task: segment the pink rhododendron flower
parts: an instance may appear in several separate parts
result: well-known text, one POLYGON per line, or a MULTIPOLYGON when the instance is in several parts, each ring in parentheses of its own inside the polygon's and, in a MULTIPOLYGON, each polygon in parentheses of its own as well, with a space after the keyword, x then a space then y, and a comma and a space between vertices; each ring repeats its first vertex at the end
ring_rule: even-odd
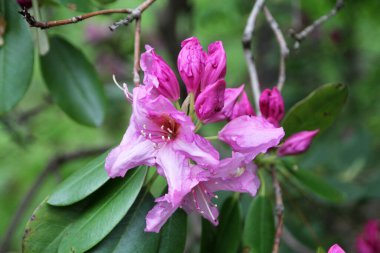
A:
POLYGON ((328 253, 345 253, 345 252, 338 244, 334 244, 328 251, 328 253))
POLYGON ((294 134, 287 139, 285 141, 282 145, 278 150, 278 154, 281 156, 293 155, 300 154, 304 152, 309 148, 314 137, 318 134, 319 130, 317 129, 318 130, 310 131, 304 131, 294 134))
POLYGON ((276 126, 279 126, 279 122, 281 121, 283 117, 285 112, 283 99, 279 90, 275 87, 271 90, 269 89, 265 89, 262 93, 260 97, 259 103, 260 105, 260 110, 262 114, 262 116, 276 126))
POLYGON ((195 105, 195 111, 199 119, 203 121, 211 117, 222 109, 224 105, 224 96, 226 85, 225 81, 223 79, 219 79, 214 83, 206 87, 206 89, 197 97, 195 105))
POLYGON ((180 95, 180 91, 178 82, 176 77, 174 73, 167 63, 158 55, 157 55, 152 47, 146 45, 146 51, 141 56, 141 68, 144 72, 144 81, 143 81, 146 86, 152 86, 156 89, 158 93, 173 101, 179 100, 180 95))
POLYGON ((255 116, 249 116, 245 115, 237 118, 229 122, 219 133, 218 138, 231 146, 233 151, 244 155, 246 162, 250 162, 260 153, 265 153, 269 149, 279 144, 284 135, 284 131, 282 127, 276 128, 264 118, 255 116))
POLYGON ((200 86, 202 75, 204 69, 206 53, 203 50, 200 44, 198 38, 192 37, 185 40, 181 43, 182 48, 178 56, 178 60, 177 62, 178 68, 180 75, 186 86, 188 93, 192 92, 195 93, 197 92, 200 86))
POLYGON ((167 199, 167 195, 156 200, 157 204, 155 206, 148 214, 146 218, 146 227, 145 231, 154 232, 159 232, 160 229, 177 208, 182 208, 189 213, 192 212, 197 212, 215 225, 219 224, 217 219, 219 214, 217 207, 212 202, 212 198, 218 197, 214 192, 224 190, 250 193, 253 196, 255 196, 260 185, 260 183, 256 175, 256 169, 252 163, 246 165, 242 165, 243 158, 238 158, 236 159, 228 158, 221 161, 219 166, 214 172, 206 171, 197 166, 193 166, 192 170, 193 176, 198 178, 193 180, 199 182, 194 185, 192 189, 183 199, 180 203, 173 205, 167 199))
POLYGON ((212 43, 208 47, 208 51, 205 62, 205 65, 202 77, 200 92, 204 91, 207 87, 215 82, 220 79, 224 79, 226 72, 226 55, 221 41, 217 41, 212 43))
POLYGON ((110 177, 124 176, 128 170, 139 165, 158 166, 158 172, 166 177, 169 185, 169 195, 173 203, 178 202, 182 195, 186 195, 187 191, 191 189, 191 183, 183 175, 187 174, 189 159, 194 160, 198 165, 208 168, 214 167, 218 164, 219 154, 207 140, 193 132, 195 127, 190 118, 182 112, 177 110, 168 99, 162 96, 152 98, 145 87, 141 86, 135 88, 133 93, 133 112, 128 129, 119 146, 113 149, 107 157, 105 167, 107 172, 110 177))
POLYGON ((380 222, 377 220, 372 220, 368 221, 364 228, 363 232, 357 237, 356 242, 356 248, 358 253, 376 253, 380 252, 380 222))
POLYGON ((247 95, 245 91, 243 89, 243 91, 240 98, 235 104, 233 108, 232 114, 230 117, 230 119, 234 119, 236 118, 244 115, 253 116, 255 115, 255 113, 249 100, 247 95))

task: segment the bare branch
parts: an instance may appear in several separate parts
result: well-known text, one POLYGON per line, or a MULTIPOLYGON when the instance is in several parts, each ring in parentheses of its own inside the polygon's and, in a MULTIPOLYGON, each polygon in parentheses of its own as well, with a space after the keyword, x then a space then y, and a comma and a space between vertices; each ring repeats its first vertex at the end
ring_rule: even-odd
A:
POLYGON ((53 172, 58 171, 59 167, 71 161, 87 157, 96 155, 106 151, 110 147, 100 147, 102 148, 97 148, 80 150, 56 156, 57 157, 52 158, 45 168, 41 172, 29 190, 16 211, 13 217, 2 241, 0 245, 0 252, 7 252, 10 241, 12 238, 15 231, 18 227, 18 224, 23 217, 26 210, 27 209, 40 188, 42 187, 44 182, 49 175, 53 172))
POLYGON ((51 21, 44 22, 40 21, 37 21, 34 16, 31 15, 26 8, 23 8, 23 10, 18 12, 25 18, 25 19, 29 24, 32 27, 34 27, 42 29, 48 29, 53 27, 66 25, 73 24, 77 23, 83 20, 91 18, 96 16, 109 14, 122 13, 132 13, 133 10, 129 9, 117 9, 103 10, 92 12, 77 16, 67 19, 51 21))
POLYGON ((118 21, 114 23, 109 27, 111 31, 113 31, 117 29, 119 27, 123 25, 127 25, 134 21, 135 20, 140 18, 142 13, 152 4, 156 1, 154 0, 147 0, 141 4, 136 8, 125 18, 118 21))
POLYGON ((275 194, 276 211, 277 221, 275 237, 272 253, 278 253, 282 234, 283 230, 283 217, 284 207, 283 203, 281 187, 279 182, 277 178, 276 171, 274 166, 271 167, 272 173, 272 177, 275 194))
POLYGON ((133 79, 135 86, 139 86, 140 84, 139 68, 140 60, 140 46, 141 26, 141 17, 136 19, 135 35, 134 48, 134 62, 133 75, 133 79))
POLYGON ((296 40, 294 44, 294 49, 298 49, 300 45, 301 42, 314 30, 332 17, 336 15, 344 6, 344 0, 336 0, 336 3, 333 9, 331 10, 326 14, 322 16, 316 20, 311 24, 305 28, 301 31, 297 33, 293 31, 290 32, 291 36, 296 40))
POLYGON ((243 48, 245 56, 250 77, 251 81, 251 86, 255 103, 256 109, 258 116, 260 112, 259 108, 260 86, 258 78, 257 72, 251 47, 253 34, 256 20, 257 17, 264 4, 265 0, 256 0, 248 19, 244 32, 242 40, 243 48))
POLYGON ((265 16, 268 22, 276 37, 280 50, 280 55, 279 74, 278 79, 277 88, 281 91, 286 79, 286 67, 285 60, 289 53, 289 49, 288 49, 286 41, 282 32, 278 24, 267 7, 268 6, 264 6, 264 10, 265 16))

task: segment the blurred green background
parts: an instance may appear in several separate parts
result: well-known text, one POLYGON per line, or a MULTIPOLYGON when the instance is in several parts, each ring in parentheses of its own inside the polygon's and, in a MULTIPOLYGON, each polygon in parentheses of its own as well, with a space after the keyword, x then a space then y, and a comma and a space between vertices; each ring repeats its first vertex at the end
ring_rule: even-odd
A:
MULTIPOLYGON (((325 202, 295 190, 293 186, 284 184, 285 202, 285 223, 288 231, 303 244, 313 249, 318 245, 327 246, 337 241, 350 252, 354 252, 354 241, 367 219, 380 218, 380 156, 380 68, 380 16, 378 12, 380 5, 378 0, 355 1, 351 0, 345 1, 345 6, 338 14, 312 33, 301 45, 298 50, 293 50, 293 41, 288 32, 290 28, 298 30, 330 10, 336 2, 332 0, 268 0, 268 6, 284 32, 291 51, 287 61, 287 78, 283 92, 287 109, 323 83, 341 82, 349 86, 349 99, 344 111, 332 127, 317 138, 309 152, 297 158, 302 168, 315 171, 346 193, 345 202, 338 205, 325 202)), ((112 74, 116 74, 118 80, 132 84, 133 50, 133 27, 123 27, 114 32, 108 31, 108 26, 123 15, 114 15, 94 18, 77 24, 48 30, 48 34, 59 34, 81 49, 96 67, 106 90, 108 100, 106 121, 100 128, 85 127, 71 120, 56 106, 49 102, 48 93, 40 72, 37 56, 32 84, 23 100, 10 113, 0 116, 0 235, 4 235, 16 210, 38 175, 53 156, 83 148, 99 147, 116 144, 123 134, 128 123, 130 107, 122 93, 112 82, 112 74), (25 118, 24 113, 36 107, 40 108, 36 114, 25 118)), ((253 1, 243 0, 222 0, 218 1, 196 0, 160 0, 144 13, 142 20, 142 43, 152 45, 174 68, 181 41, 190 36, 198 36, 205 50, 209 42, 222 40, 227 54, 227 83, 231 87, 250 83, 241 44, 241 38, 253 1)), ((262 88, 271 87, 276 83, 279 60, 279 47, 262 13, 258 18, 253 41, 255 59, 262 88)), ((34 209, 52 190, 56 184, 89 160, 83 159, 65 165, 46 179, 19 223, 10 248, 16 252, 21 250, 21 240, 25 223, 34 209)), ((60 5, 42 8, 44 18, 51 20, 70 17, 80 13, 60 5)), ((131 8, 137 6, 141 1, 124 1, 118 0, 104 8, 131 8)), ((285 240, 282 244, 282 252, 291 252, 285 240)))

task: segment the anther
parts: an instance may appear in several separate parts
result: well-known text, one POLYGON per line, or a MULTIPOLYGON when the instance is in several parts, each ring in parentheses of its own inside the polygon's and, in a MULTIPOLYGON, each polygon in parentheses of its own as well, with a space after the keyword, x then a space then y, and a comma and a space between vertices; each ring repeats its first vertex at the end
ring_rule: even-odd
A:
POLYGON ((165 129, 164 128, 164 125, 161 125, 161 130, 165 129))
POLYGON ((172 134, 173 134, 173 131, 169 128, 167 128, 167 131, 172 134))
POLYGON ((165 136, 161 136, 161 138, 164 142, 165 140, 165 136))

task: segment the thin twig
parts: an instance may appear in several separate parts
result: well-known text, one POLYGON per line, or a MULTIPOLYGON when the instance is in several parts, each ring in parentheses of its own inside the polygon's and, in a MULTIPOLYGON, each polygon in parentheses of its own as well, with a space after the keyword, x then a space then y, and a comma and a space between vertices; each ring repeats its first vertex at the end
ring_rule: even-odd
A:
POLYGON ((279 74, 278 79, 277 88, 281 91, 286 79, 286 67, 285 60, 289 53, 289 49, 288 49, 286 41, 282 32, 278 24, 269 10, 267 6, 264 6, 264 10, 265 16, 268 22, 276 37, 280 50, 280 55, 279 74))
POLYGON ((251 46, 253 34, 255 26, 255 22, 258 15, 264 4, 265 0, 256 0, 248 19, 244 32, 242 40, 243 48, 245 56, 250 77, 251 82, 251 86, 255 103, 256 110, 258 115, 260 112, 259 108, 260 86, 258 77, 251 46))
POLYGON ((283 203, 281 187, 276 174, 276 170, 274 166, 271 167, 272 173, 272 177, 275 194, 276 211, 277 221, 275 237, 272 253, 278 253, 282 234, 283 230, 283 219, 284 207, 283 203))
POLYGON ((21 203, 12 219, 3 239, 0 245, 0 252, 7 252, 11 240, 15 231, 18 227, 18 224, 23 217, 25 212, 40 188, 42 187, 44 182, 49 175, 54 172, 58 170, 59 167, 65 164, 74 160, 96 155, 106 151, 110 147, 100 147, 102 148, 97 148, 80 150, 56 156, 57 157, 52 158, 45 168, 41 172, 21 202, 21 203))
POLYGON ((141 26, 141 17, 139 18, 137 18, 135 23, 136 27, 135 27, 134 54, 134 62, 133 75, 133 79, 135 86, 139 86, 140 84, 140 79, 139 72, 140 66, 139 68, 140 60, 140 46, 141 26))
POLYGON ((156 1, 154 0, 146 0, 136 8, 125 18, 118 21, 114 23, 109 27, 111 31, 113 31, 117 29, 119 27, 123 25, 127 25, 131 23, 132 21, 140 18, 142 13, 152 4, 156 1))
POLYGON ((336 3, 333 9, 332 9, 326 14, 322 16, 316 20, 311 24, 305 28, 301 31, 297 33, 293 31, 290 31, 291 36, 296 40, 294 44, 294 49, 298 49, 300 45, 301 42, 314 30, 332 17, 336 15, 344 6, 344 0, 336 0, 336 3))
POLYGON ((101 10, 84 14, 67 19, 51 21, 44 22, 42 21, 37 21, 34 16, 31 15, 25 7, 23 10, 19 11, 19 12, 25 19, 29 24, 32 27, 34 27, 42 29, 48 29, 53 27, 74 24, 86 19, 101 15, 120 13, 125 13, 130 14, 134 10, 130 9, 117 9, 101 10))

